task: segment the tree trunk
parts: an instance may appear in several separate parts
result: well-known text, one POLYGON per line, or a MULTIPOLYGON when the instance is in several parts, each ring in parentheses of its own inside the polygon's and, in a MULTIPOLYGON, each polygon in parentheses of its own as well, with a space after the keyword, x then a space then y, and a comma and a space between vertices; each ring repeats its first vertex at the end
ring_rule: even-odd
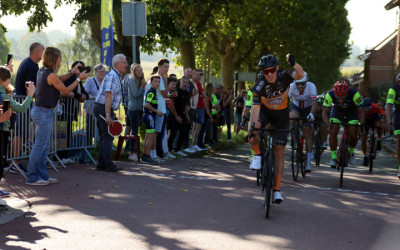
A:
POLYGON ((224 88, 226 89, 230 87, 233 87, 234 81, 234 69, 233 65, 234 65, 232 53, 231 52, 224 55, 219 55, 220 60, 221 64, 221 70, 223 81, 224 88))
POLYGON ((183 67, 185 69, 189 67, 193 69, 196 67, 195 62, 195 58, 193 41, 185 40, 187 41, 180 41, 179 44, 182 61, 183 67))

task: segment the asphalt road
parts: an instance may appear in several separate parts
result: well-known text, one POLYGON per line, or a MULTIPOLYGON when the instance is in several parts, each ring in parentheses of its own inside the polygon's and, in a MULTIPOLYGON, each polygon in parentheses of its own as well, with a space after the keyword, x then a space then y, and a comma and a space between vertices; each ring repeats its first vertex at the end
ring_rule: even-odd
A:
POLYGON ((255 172, 249 169, 249 150, 246 145, 238 149, 208 157, 175 160, 156 166, 123 162, 117 163, 124 167, 124 171, 117 173, 98 172, 90 165, 71 165, 57 174, 50 169, 52 176, 60 179, 59 183, 41 187, 26 186, 21 176, 9 174, 2 184, 3 189, 28 201, 31 205, 28 213, 0 227, 0 249, 286 249, 399 249, 400 241, 400 193, 399 189, 400 181, 396 176, 396 159, 386 152, 381 151, 372 174, 362 165, 360 151, 355 151, 358 158, 357 166, 351 166, 346 169, 344 187, 339 189, 339 173, 327 165, 331 153, 324 153, 321 166, 316 168, 304 179, 300 176, 298 182, 293 181, 288 161, 284 162, 286 167, 281 189, 285 200, 279 205, 273 204, 269 219, 264 219, 263 200, 260 187, 256 187, 255 172))

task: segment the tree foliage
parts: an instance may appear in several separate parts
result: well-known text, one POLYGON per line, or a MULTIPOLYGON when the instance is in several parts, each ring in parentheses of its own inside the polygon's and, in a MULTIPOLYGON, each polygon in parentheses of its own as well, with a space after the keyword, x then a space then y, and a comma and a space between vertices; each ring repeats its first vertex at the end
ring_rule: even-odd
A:
POLYGON ((10 51, 11 45, 10 40, 9 42, 5 35, 5 31, 1 26, 0 28, 0 52, 1 50, 0 57, 0 65, 3 65, 7 63, 7 55, 10 51))

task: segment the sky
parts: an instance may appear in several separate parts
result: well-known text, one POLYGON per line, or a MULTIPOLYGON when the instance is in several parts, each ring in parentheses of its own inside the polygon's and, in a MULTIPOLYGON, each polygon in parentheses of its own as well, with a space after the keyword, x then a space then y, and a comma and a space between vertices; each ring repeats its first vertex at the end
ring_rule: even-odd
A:
MULTIPOLYGON (((383 8, 390 0, 351 0, 347 3, 346 7, 348 11, 348 19, 351 25, 352 29, 350 37, 350 41, 357 45, 362 49, 374 47, 392 33, 397 27, 397 8, 388 11, 383 8)), ((44 31, 61 30, 71 35, 74 35, 75 31, 70 25, 72 19, 76 12, 77 7, 65 6, 54 9, 53 1, 47 0, 49 8, 53 16, 53 22, 48 24, 44 31)), ((28 14, 17 17, 6 17, 0 18, 0 23, 4 24, 9 29, 22 29, 26 28, 26 19, 28 14)))

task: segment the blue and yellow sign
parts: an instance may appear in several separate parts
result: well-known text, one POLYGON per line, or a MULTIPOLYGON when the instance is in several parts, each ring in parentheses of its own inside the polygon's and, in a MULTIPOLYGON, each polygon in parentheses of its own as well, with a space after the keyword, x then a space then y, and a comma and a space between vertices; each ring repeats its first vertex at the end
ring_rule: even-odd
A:
POLYGON ((112 9, 112 0, 101 0, 101 62, 106 65, 107 65, 107 71, 111 70, 113 54, 113 32, 112 9))

